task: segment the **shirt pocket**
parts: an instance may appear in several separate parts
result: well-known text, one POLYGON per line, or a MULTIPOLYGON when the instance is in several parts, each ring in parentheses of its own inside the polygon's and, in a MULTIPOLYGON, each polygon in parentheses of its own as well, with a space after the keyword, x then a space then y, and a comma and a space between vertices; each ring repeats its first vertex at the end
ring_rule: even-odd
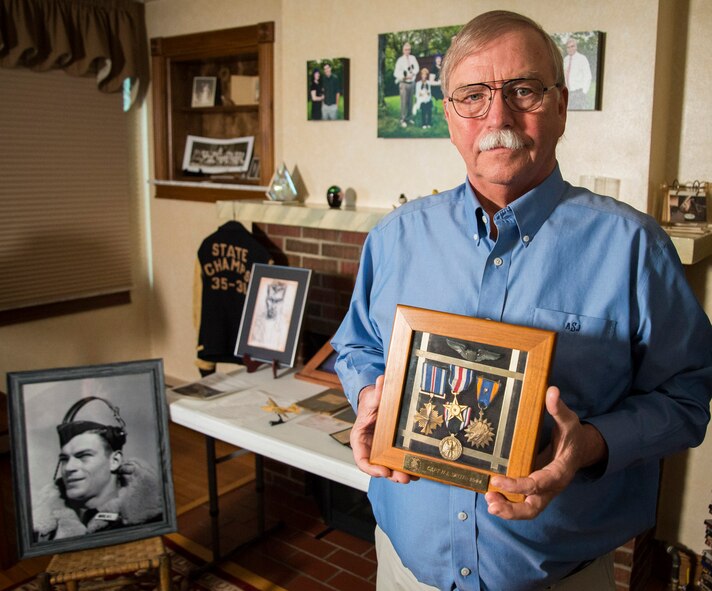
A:
POLYGON ((606 392, 613 391, 620 387, 620 381, 629 369, 629 355, 625 349, 625 344, 616 335, 617 322, 610 319, 569 312, 539 308, 535 308, 533 316, 533 326, 557 332, 557 340, 549 384, 559 386, 565 398, 565 402, 582 417, 598 414, 605 405, 606 392))

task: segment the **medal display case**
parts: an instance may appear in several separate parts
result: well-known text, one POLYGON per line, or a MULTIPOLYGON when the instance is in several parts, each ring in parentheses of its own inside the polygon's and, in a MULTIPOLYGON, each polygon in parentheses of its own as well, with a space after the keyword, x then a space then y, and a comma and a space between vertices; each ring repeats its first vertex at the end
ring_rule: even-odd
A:
MULTIPOLYGON (((372 448, 371 462, 414 475, 483 492, 494 489, 489 483, 491 475, 500 474, 515 478, 531 474, 542 419, 550 365, 556 338, 555 332, 398 305, 388 355, 383 392, 372 448)), ((521 496, 502 493, 514 501, 522 501, 521 496)))

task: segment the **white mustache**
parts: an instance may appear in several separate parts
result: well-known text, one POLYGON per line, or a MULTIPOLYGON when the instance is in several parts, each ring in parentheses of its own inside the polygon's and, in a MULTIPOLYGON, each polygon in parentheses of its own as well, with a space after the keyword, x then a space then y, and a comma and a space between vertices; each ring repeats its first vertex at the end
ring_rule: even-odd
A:
POLYGON ((482 152, 498 148, 504 148, 514 150, 522 149, 526 146, 526 142, 517 133, 510 129, 504 129, 493 131, 484 136, 479 143, 479 148, 482 152))

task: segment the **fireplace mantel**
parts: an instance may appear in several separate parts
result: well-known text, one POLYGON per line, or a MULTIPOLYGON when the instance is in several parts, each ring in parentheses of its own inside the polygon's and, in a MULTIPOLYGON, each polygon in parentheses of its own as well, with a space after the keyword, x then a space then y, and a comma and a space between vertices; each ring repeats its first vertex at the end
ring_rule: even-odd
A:
POLYGON ((238 201, 217 201, 218 217, 222 220, 237 220, 244 224, 259 223, 275 224, 332 230, 339 230, 355 232, 368 232, 391 210, 372 208, 344 208, 334 209, 324 205, 305 204, 293 202, 278 202, 262 200, 240 200, 238 201))

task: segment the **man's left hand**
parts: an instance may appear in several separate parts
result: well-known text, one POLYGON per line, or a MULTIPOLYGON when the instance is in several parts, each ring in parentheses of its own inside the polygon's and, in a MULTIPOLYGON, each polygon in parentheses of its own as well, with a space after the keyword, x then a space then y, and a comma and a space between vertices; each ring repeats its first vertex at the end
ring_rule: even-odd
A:
POLYGON ((488 492, 485 496, 490 514, 506 519, 531 519, 537 516, 545 509, 552 499, 568 486, 579 469, 595 464, 607 458, 607 447, 605 441, 598 430, 590 424, 582 424, 577 416, 560 398, 560 390, 555 387, 549 387, 546 394, 546 409, 555 421, 551 443, 539 458, 544 465, 524 478, 510 478, 503 476, 495 476, 490 480, 493 486, 507 492, 526 495, 522 503, 514 503, 498 492, 488 492))

